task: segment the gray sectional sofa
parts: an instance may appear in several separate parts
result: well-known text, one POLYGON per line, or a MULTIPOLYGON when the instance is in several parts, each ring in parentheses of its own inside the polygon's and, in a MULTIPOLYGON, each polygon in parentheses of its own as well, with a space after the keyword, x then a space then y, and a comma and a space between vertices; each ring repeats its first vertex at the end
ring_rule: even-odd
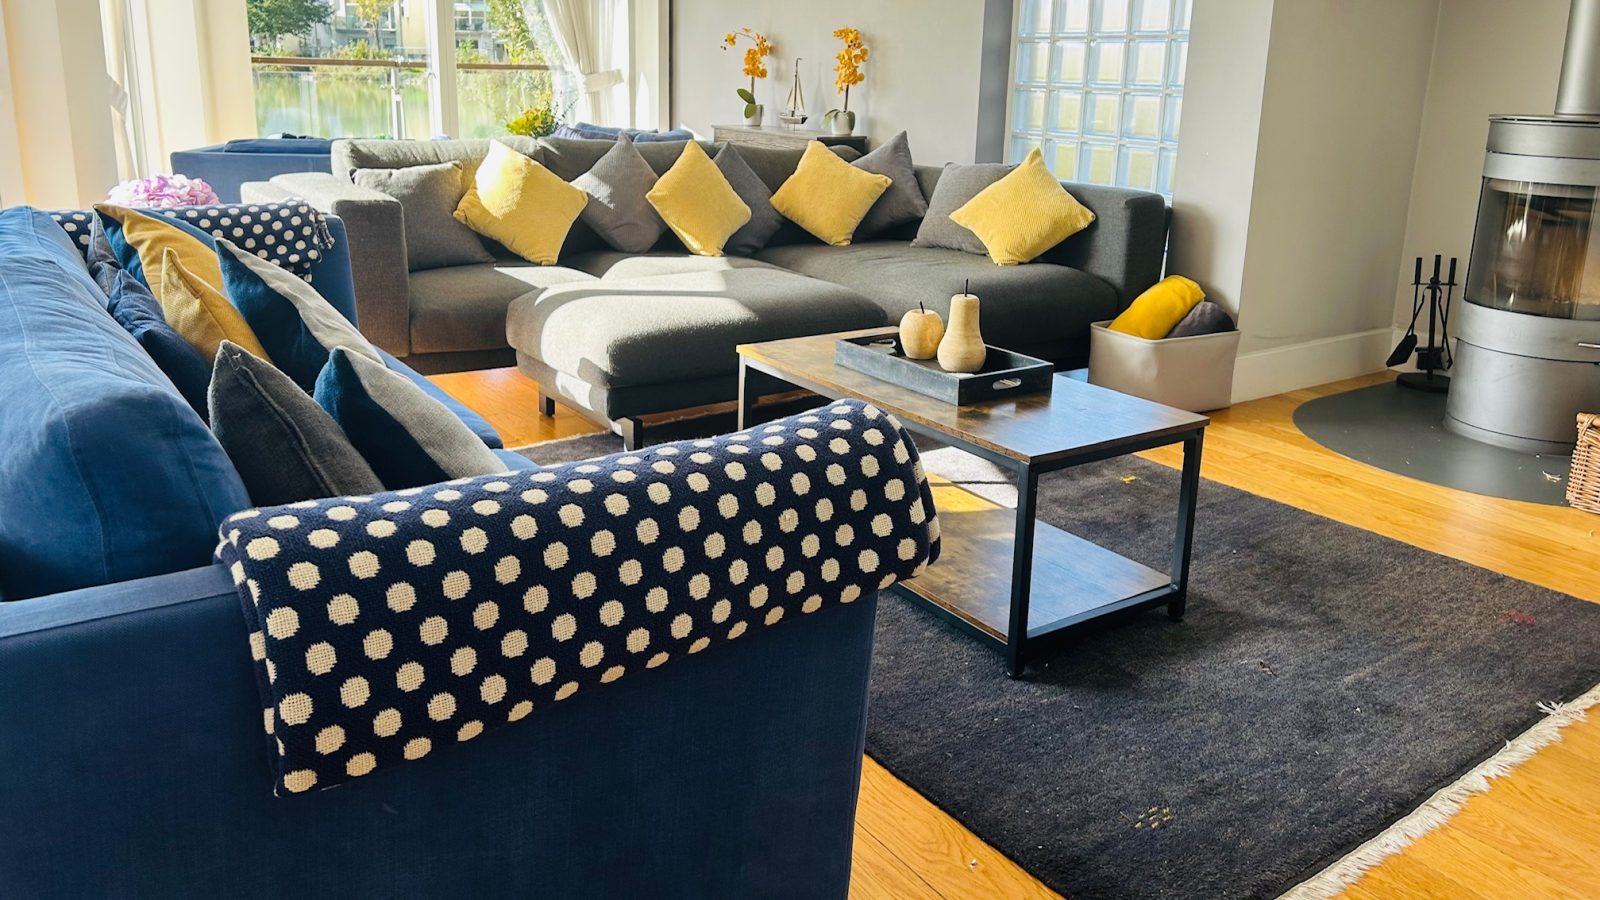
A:
MULTIPOLYGON (((645 417, 732 400, 736 394, 737 344, 891 324, 919 303, 946 315, 950 296, 966 285, 983 299, 982 326, 986 341, 1073 368, 1086 363, 1089 323, 1112 317, 1162 274, 1169 214, 1162 196, 1145 192, 1081 184, 1067 186, 1097 217, 1095 223, 1028 265, 1004 267, 962 251, 910 246, 917 222, 851 247, 826 246, 789 223, 754 258, 689 256, 669 231, 647 255, 612 251, 581 221, 573 225, 557 266, 535 266, 485 240, 495 261, 413 271, 406 255, 406 219, 393 197, 355 184, 351 172, 461 161, 469 172, 487 151, 488 141, 335 141, 332 174, 297 173, 243 186, 245 201, 301 196, 346 222, 361 328, 375 343, 426 373, 516 364, 541 385, 541 391, 637 442, 645 417)), ((502 140, 570 181, 582 175, 612 146, 606 141, 508 138, 502 140)), ((739 152, 768 186, 775 191, 797 166, 801 152, 740 146, 739 152)), ((683 151, 681 142, 636 145, 652 169, 664 173, 683 151)), ((916 174, 923 197, 931 197, 942 169, 918 165, 916 174)), ((851 160, 856 151, 840 147, 834 151, 851 160)))

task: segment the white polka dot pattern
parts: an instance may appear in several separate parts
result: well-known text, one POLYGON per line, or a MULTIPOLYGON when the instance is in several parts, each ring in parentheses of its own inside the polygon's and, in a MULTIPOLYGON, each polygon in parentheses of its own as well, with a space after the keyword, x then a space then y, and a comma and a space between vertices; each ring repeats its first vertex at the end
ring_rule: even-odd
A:
MULTIPOLYGON (((213 206, 142 210, 147 212, 181 220, 217 238, 226 238, 246 250, 310 281, 311 269, 335 243, 320 212, 303 200, 291 198, 283 201, 255 204, 228 204, 213 206)), ((92 210, 61 210, 49 213, 86 256, 91 236, 92 210)))
POLYGON ((218 558, 233 573, 245 615, 275 761, 278 793, 318 790, 459 744, 580 692, 714 648, 718 644, 845 603, 919 573, 938 556, 938 525, 929 488, 913 446, 894 418, 867 404, 844 402, 722 438, 674 444, 531 472, 492 475, 401 493, 338 498, 237 514, 223 523, 218 558))

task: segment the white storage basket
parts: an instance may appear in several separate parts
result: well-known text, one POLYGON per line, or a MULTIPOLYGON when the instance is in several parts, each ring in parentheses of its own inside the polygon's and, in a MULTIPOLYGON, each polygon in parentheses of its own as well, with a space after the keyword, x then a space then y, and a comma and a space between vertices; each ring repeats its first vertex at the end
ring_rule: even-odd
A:
POLYGON ((1200 412, 1226 407, 1230 404, 1234 369, 1240 335, 1239 331, 1156 340, 1152 340, 1109 330, 1107 320, 1091 324, 1090 359, 1087 377, 1090 383, 1186 410, 1200 412))

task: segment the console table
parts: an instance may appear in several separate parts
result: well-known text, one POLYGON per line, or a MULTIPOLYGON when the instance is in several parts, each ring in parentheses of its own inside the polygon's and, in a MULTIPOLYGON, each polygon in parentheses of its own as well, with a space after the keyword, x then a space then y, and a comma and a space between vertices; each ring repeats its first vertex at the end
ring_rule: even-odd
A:
POLYGON ((799 387, 832 399, 852 398, 869 402, 896 416, 905 428, 969 452, 1009 470, 1016 479, 1018 502, 1014 512, 949 483, 934 484, 941 525, 941 560, 920 577, 891 586, 897 594, 926 603, 958 625, 1001 647, 1008 675, 1019 675, 1029 652, 1092 621, 1117 612, 1163 606, 1174 621, 1185 613, 1203 437, 1209 418, 1057 375, 1051 392, 954 406, 834 363, 835 339, 883 332, 879 329, 739 345, 739 429, 754 425, 755 402, 763 395, 799 387), (1182 444, 1184 451, 1169 572, 1160 572, 1035 518, 1040 475, 1170 444, 1182 444))
POLYGON ((837 135, 830 132, 789 128, 783 125, 754 127, 730 125, 714 125, 714 141, 721 143, 728 143, 779 149, 802 149, 809 141, 816 140, 826 145, 842 145, 851 147, 861 153, 867 153, 867 137, 863 135, 837 135))

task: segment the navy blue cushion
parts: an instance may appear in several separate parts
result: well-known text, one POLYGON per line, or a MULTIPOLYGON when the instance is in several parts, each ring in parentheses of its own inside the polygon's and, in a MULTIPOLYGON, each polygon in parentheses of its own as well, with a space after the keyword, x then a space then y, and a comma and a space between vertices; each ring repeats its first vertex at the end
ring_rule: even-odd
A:
POLYGON ((386 369, 384 365, 341 347, 333 350, 314 387, 314 399, 332 416, 388 489, 403 489, 461 477, 506 471, 507 467, 452 411, 418 388, 404 375, 386 369))
POLYGON ((236 139, 228 141, 223 145, 222 150, 228 153, 306 154, 327 155, 331 153, 332 139, 300 137, 298 138, 270 138, 236 139))
POLYGON ((686 141, 694 140, 694 134, 686 129, 676 129, 667 131, 646 131, 635 133, 630 132, 630 136, 635 143, 686 141))
POLYGON ((208 420, 207 394, 212 368, 197 350, 168 324, 158 302, 146 287, 125 270, 118 270, 111 277, 108 310, 112 316, 138 343, 172 382, 186 401, 203 420, 208 420))
POLYGON ((0 534, 0 579, 5 597, 15 599, 201 566, 210 558, 216 526, 226 515, 250 505, 244 487, 223 451, 199 417, 134 338, 106 312, 106 298, 91 278, 71 238, 46 214, 27 206, 0 211, 0 398, 0 534))
POLYGON ((636 143, 687 141, 695 139, 693 133, 686 129, 676 129, 668 131, 652 131, 630 128, 626 129, 583 122, 579 122, 572 125, 560 125, 551 136, 572 139, 605 140, 616 140, 619 135, 625 133, 636 143))
POLYGON ((452 412, 491 449, 499 449, 504 446, 501 437, 489 422, 446 392, 436 384, 379 347, 378 354, 389 369, 405 376, 427 395, 438 401, 452 412))

